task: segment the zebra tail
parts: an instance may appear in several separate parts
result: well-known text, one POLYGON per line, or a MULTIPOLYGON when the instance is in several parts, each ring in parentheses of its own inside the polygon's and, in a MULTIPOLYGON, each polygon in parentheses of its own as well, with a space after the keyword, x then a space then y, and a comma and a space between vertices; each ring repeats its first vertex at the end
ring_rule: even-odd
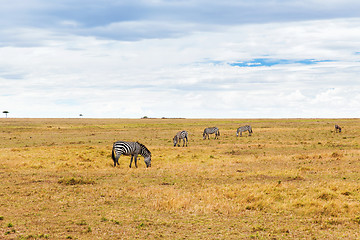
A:
POLYGON ((112 150, 112 158, 115 163, 116 158, 115 157, 114 147, 112 150))

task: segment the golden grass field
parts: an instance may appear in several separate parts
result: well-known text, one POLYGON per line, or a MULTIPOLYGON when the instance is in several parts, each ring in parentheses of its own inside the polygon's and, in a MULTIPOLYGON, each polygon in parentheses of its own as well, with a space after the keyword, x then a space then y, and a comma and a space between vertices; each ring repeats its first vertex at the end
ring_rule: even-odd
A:
POLYGON ((5 119, 0 121, 0 239, 360 239, 360 119, 5 119), (119 160, 120 166, 114 168, 111 156, 112 145, 115 140, 138 141, 146 145, 152 153, 152 168, 146 168, 142 156, 139 161, 139 168, 129 168, 130 156, 121 156, 119 160), (189 134, 189 147, 173 147, 172 139, 178 130, 187 130, 189 134), (202 140, 202 129, 212 126, 219 127, 221 135, 219 140, 202 140), (236 137, 236 128, 250 123, 254 132, 249 138, 247 131, 242 137, 236 137), (342 133, 334 133, 335 122, 344 128, 342 133))

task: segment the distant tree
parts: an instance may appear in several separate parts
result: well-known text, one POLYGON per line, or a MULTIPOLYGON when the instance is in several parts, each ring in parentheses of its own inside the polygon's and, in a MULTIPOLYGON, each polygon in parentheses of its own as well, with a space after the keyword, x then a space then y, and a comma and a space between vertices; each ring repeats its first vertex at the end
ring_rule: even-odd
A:
POLYGON ((7 115, 9 112, 8 111, 4 111, 3 112, 6 116, 7 119, 7 115))
POLYGON ((141 118, 146 119, 149 118, 147 117, 149 116, 145 116, 141 118))
POLYGON ((84 114, 79 114, 80 117, 84 116, 82 115, 84 114))

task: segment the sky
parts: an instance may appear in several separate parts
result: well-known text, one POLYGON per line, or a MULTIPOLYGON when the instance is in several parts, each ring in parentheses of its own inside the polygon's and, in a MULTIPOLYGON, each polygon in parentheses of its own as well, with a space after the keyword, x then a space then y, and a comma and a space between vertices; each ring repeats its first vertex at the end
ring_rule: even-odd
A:
POLYGON ((158 118, 355 118, 360 116, 360 0, 221 0, 25 0, 0 0, 0 104, 1 118, 5 117, 4 111, 9 111, 8 118, 77 118, 81 115, 85 118, 140 118, 144 116, 158 118))

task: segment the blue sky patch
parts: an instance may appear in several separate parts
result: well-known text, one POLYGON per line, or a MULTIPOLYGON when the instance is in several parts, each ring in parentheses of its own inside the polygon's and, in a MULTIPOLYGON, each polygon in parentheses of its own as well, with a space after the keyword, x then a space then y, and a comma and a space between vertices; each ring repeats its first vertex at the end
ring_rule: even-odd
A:
POLYGON ((229 63, 230 66, 245 67, 256 67, 265 66, 270 67, 276 65, 300 64, 309 65, 325 62, 332 62, 335 60, 318 60, 312 59, 294 60, 282 59, 262 58, 258 58, 248 61, 241 61, 237 62, 229 63))

